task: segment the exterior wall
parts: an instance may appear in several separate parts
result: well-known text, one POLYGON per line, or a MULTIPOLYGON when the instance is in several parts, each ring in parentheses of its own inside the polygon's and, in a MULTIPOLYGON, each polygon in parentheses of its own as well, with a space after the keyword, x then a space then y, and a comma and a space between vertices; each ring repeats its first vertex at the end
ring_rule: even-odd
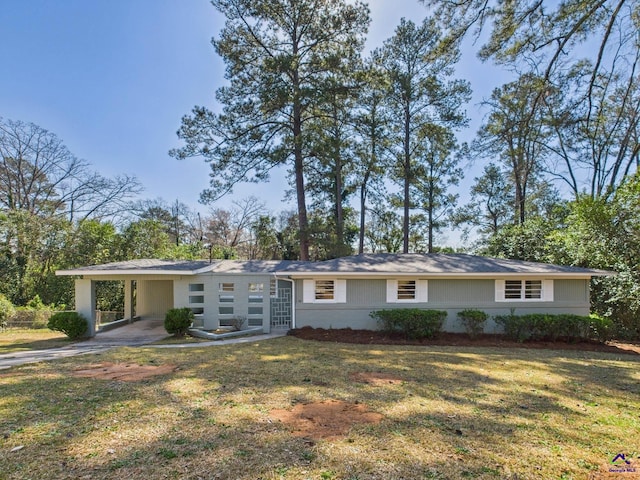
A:
MULTIPOLYGON (((300 327, 369 329, 374 330, 378 328, 376 321, 369 316, 370 312, 376 310, 398 308, 413 308, 445 310, 449 313, 443 328, 446 332, 464 331, 457 321, 457 311, 469 308, 482 310, 491 316, 508 314, 515 308, 515 314, 540 313, 569 313, 588 316, 590 307, 589 298, 589 281, 584 279, 572 280, 554 280, 554 300, 550 302, 539 301, 531 302, 524 301, 502 302, 495 302, 495 279, 436 279, 428 280, 428 301, 423 303, 386 303, 386 279, 349 279, 346 288, 346 303, 336 304, 319 304, 303 303, 302 281, 296 281, 296 327, 300 327)), ((489 333, 498 331, 494 321, 489 319, 484 330, 489 333)))
POLYGON ((94 337, 96 333, 96 316, 95 312, 96 308, 95 282, 89 279, 75 279, 75 301, 76 311, 87 319, 87 335, 90 337, 94 337))
POLYGON ((136 312, 138 316, 145 317, 164 318, 167 311, 174 306, 174 292, 172 280, 137 280, 136 312))
POLYGON ((246 319, 245 326, 253 327, 262 326, 264 333, 270 332, 270 307, 269 284, 271 276, 267 275, 217 275, 206 274, 195 276, 184 276, 174 282, 173 293, 176 308, 188 307, 197 311, 195 324, 207 330, 214 330, 229 323, 235 317, 242 317, 246 319), (233 284, 233 291, 221 291, 220 284, 233 284), (262 285, 262 291, 249 291, 250 284, 256 285, 262 285))

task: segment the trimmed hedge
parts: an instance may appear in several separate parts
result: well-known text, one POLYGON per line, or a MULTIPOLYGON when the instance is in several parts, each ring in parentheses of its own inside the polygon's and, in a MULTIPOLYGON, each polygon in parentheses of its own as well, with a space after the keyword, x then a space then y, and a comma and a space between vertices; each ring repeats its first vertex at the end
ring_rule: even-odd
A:
POLYGON ((484 325, 489 316, 483 311, 471 309, 466 309, 457 313, 457 316, 465 328, 465 330, 470 337, 474 338, 484 332, 484 325))
POLYGON ((164 322, 165 331, 177 337, 181 337, 185 336, 193 322, 195 317, 191 309, 187 307, 182 308, 174 308, 167 311, 164 322))
POLYGON ((399 332, 404 333, 407 339, 433 338, 441 331, 443 323, 447 316, 447 311, 429 310, 413 309, 395 309, 374 311, 370 313, 371 317, 377 320, 380 326, 380 330, 387 333, 395 333, 399 332))
POLYGON ((529 314, 520 316, 514 314, 494 317, 495 322, 503 327, 505 335, 510 339, 522 342, 529 340, 538 341, 542 340, 549 341, 559 341, 572 342, 590 340, 606 341, 610 338, 611 324, 610 320, 595 316, 582 316, 570 314, 529 314))
POLYGON ((84 316, 76 312, 69 311, 67 312, 59 312, 52 315, 48 320, 47 327, 52 330, 62 332, 67 335, 70 339, 77 339, 83 337, 87 334, 88 324, 84 316))

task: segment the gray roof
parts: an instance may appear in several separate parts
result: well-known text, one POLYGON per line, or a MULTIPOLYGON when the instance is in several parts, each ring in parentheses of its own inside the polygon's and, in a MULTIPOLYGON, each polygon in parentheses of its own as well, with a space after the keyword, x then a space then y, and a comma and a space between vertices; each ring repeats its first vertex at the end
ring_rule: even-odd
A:
POLYGON ((444 276, 515 275, 541 275, 587 277, 593 276, 610 275, 614 272, 575 267, 486 257, 462 254, 365 254, 339 258, 321 262, 290 261, 282 260, 271 261, 255 260, 248 261, 234 260, 194 261, 175 261, 148 259, 124 261, 57 271, 56 275, 139 275, 143 274, 188 275, 207 273, 232 274, 248 274, 271 273, 295 277, 338 274, 343 275, 427 275, 444 276))
POLYGON ((462 254, 365 254, 339 258, 322 262, 301 264, 290 267, 287 271, 293 273, 307 272, 312 273, 357 273, 368 274, 372 273, 429 274, 570 274, 600 275, 613 273, 603 271, 570 266, 565 266, 462 254))

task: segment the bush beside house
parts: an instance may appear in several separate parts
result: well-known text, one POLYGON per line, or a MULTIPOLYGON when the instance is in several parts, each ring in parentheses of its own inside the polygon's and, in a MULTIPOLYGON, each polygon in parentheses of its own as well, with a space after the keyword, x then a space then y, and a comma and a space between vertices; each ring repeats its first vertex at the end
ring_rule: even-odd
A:
POLYGON ((182 308, 174 308, 167 311, 164 322, 164 326, 167 333, 171 334, 177 337, 181 337, 185 336, 193 322, 195 317, 191 309, 187 307, 182 308))
POLYGON ((610 339, 611 321, 605 318, 596 316, 582 316, 570 314, 531 314, 518 316, 513 314, 494 317, 495 322, 503 327, 505 336, 510 339, 522 342, 529 340, 538 341, 542 340, 551 341, 560 341, 573 342, 587 340, 605 341, 610 339))
POLYGON ((371 317, 377 320, 383 332, 390 333, 402 332, 409 339, 432 338, 441 332, 442 326, 447 315, 447 311, 431 310, 424 310, 413 308, 411 309, 396 309, 382 310, 371 312, 371 317))
POLYGON ((489 315, 482 311, 471 309, 466 309, 457 313, 458 318, 464 327, 466 332, 471 338, 475 338, 484 331, 484 326, 489 316, 489 315))
POLYGON ((69 311, 65 312, 58 312, 52 315, 49 319, 47 325, 48 328, 55 331, 59 331, 67 335, 71 339, 77 339, 83 337, 87 334, 88 326, 86 318, 77 312, 69 311))

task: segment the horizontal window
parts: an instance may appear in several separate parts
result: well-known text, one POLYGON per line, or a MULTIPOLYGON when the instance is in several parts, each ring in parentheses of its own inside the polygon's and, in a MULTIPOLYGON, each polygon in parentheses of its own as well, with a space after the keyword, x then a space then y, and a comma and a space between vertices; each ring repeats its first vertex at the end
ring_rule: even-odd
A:
POLYGON ((234 292, 234 283, 230 283, 226 282, 227 283, 219 283, 219 291, 222 292, 234 292))
POLYGON ((303 280, 303 303, 346 303, 346 280, 336 279, 319 279, 317 280, 303 280))
POLYGON ((416 300, 416 280, 398 280, 397 293, 397 300, 416 300))
POLYGON ((264 290, 264 284, 262 283, 249 283, 248 287, 248 291, 251 293, 262 293, 264 290))
POLYGON ((189 292, 204 292, 204 284, 200 283, 196 284, 189 284, 189 292))
POLYGON ((248 321, 248 326, 252 327, 256 327, 264 325, 263 324, 263 319, 261 318, 249 318, 248 321))
POLYGON ((248 306, 248 314, 251 315, 262 315, 263 313, 263 308, 262 306, 258 307, 254 307, 250 306, 249 308, 248 306))
POLYGON ((528 280, 496 280, 495 285, 495 302, 521 301, 553 301, 553 280, 532 279, 528 280))
POLYGON ((232 295, 219 295, 219 302, 222 303, 233 303, 234 301, 234 296, 232 295))
POLYGON ((335 286, 333 280, 316 280, 315 285, 315 300, 334 300, 334 292, 335 286))
POLYGON ((196 295, 198 296, 189 296, 189 303, 192 304, 200 304, 204 303, 204 296, 200 295, 196 295))
POLYGON ((428 300, 428 284, 427 280, 419 279, 387 279, 387 303, 426 303, 428 300))
POLYGON ((234 307, 220 306, 219 309, 219 314, 222 315, 232 315, 234 312, 234 307))
POLYGON ((191 308, 191 312, 192 311, 194 315, 203 315, 204 313, 204 308, 191 308))

